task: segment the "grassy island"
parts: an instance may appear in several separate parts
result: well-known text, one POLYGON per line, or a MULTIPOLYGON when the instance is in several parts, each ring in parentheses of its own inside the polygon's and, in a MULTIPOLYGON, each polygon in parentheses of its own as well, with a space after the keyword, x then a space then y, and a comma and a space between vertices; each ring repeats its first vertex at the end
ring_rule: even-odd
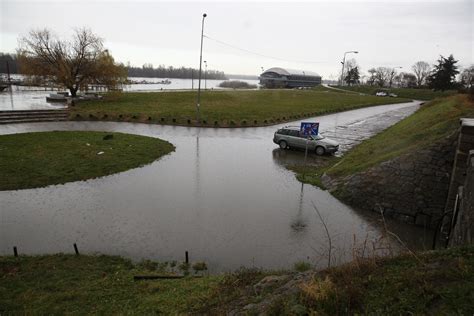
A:
POLYGON ((119 133, 74 131, 61 132, 56 131, 54 132, 26 133, 0 136, 0 190, 11 190, 31 188, 82 180, 108 175, 144 165, 150 163, 174 150, 174 146, 165 141, 155 138, 119 133))
MULTIPOLYGON (((290 90, 286 89, 247 91, 202 91, 200 111, 201 119, 201 126, 217 127, 260 126, 271 125, 329 113, 343 111, 370 106, 392 103, 408 102, 410 99, 394 98, 384 98, 367 95, 362 95, 321 87, 308 90, 290 90)), ((124 93, 107 94, 102 100, 82 102, 71 108, 70 119, 75 120, 102 120, 140 122, 175 125, 193 126, 198 125, 196 111, 197 91, 176 91, 174 92, 124 93)))

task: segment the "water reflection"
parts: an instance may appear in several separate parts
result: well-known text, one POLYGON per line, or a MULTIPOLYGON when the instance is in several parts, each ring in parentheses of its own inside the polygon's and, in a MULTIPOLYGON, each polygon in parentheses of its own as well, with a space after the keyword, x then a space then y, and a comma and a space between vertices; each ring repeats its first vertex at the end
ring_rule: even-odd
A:
POLYGON ((195 164, 195 199, 197 199, 201 192, 200 191, 200 156, 199 139, 199 135, 200 131, 198 128, 196 135, 196 145, 195 164))
POLYGON ((300 233, 304 232, 307 226, 306 220, 304 219, 303 215, 303 211, 304 191, 304 183, 301 183, 301 188, 299 196, 298 204, 297 213, 290 226, 295 233, 300 233))
MULTIPOLYGON (((289 149, 274 148, 272 152, 273 161, 277 164, 285 168, 288 166, 304 166, 304 157, 305 155, 304 150, 294 149, 289 149)), ((316 155, 315 153, 308 152, 307 161, 306 160, 307 165, 316 166, 314 165, 319 165, 323 163, 328 159, 332 159, 332 156, 329 155, 321 157, 316 155)))

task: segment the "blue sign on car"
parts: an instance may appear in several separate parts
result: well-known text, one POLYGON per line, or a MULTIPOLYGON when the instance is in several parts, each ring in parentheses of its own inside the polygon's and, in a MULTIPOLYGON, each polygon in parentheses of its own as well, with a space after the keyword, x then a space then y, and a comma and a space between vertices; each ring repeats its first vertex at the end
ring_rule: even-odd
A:
POLYGON ((302 122, 300 128, 300 134, 304 136, 314 136, 318 135, 319 127, 319 123, 313 122, 302 122))

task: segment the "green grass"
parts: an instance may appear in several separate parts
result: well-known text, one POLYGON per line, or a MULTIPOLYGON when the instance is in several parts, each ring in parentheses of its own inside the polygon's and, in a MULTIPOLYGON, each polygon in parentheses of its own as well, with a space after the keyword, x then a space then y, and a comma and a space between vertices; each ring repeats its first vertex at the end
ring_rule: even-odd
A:
MULTIPOLYGON (((331 91, 323 87, 309 90, 270 90, 248 91, 206 91, 202 92, 200 111, 201 115, 202 125, 219 127, 272 125, 281 122, 290 121, 322 114, 381 104, 407 102, 407 99, 393 98, 389 99, 348 93, 331 91)), ((106 95, 103 100, 81 102, 71 109, 70 118, 74 120, 103 120, 144 122, 179 125, 196 125, 196 92, 188 91, 179 91, 177 92, 130 93, 117 93, 106 95)))
POLYGON ((431 100, 435 98, 449 96, 453 95, 458 92, 454 90, 440 91, 434 91, 430 89, 406 88, 382 88, 375 86, 352 86, 350 87, 346 86, 343 87, 337 87, 337 88, 355 92, 364 93, 370 95, 375 95, 376 92, 380 91, 384 91, 396 94, 398 97, 419 100, 431 100))
POLYGON ((425 104, 414 114, 375 136, 361 143, 341 158, 334 158, 322 160, 318 165, 310 165, 305 168, 301 166, 287 166, 290 170, 294 171, 298 180, 325 189, 320 177, 325 173, 332 177, 344 177, 367 169, 380 163, 430 145, 450 135, 459 127, 459 118, 464 117, 474 117, 474 102, 469 100, 468 95, 456 95, 449 97, 436 99, 425 104))
POLYGON ((470 101, 466 95, 457 95, 451 97, 443 98, 434 100, 422 106, 419 110, 409 117, 401 121, 379 134, 363 142, 343 157, 340 162, 327 169, 326 173, 331 176, 341 177, 365 170, 377 164, 430 145, 454 132, 459 126, 459 119, 462 117, 474 117, 474 102, 470 101))
POLYGON ((420 254, 416 257, 410 255, 381 259, 357 260, 343 266, 327 270, 317 276, 312 281, 302 285, 302 292, 297 301, 306 307, 307 311, 324 315, 347 314, 376 314, 380 315, 435 314, 443 315, 450 314, 460 314, 471 315, 474 311, 474 247, 470 246, 420 254))
MULTIPOLYGON (((167 280, 134 281, 132 276, 162 274, 163 265, 147 261, 138 265, 119 257, 108 256, 60 255, 0 257, 0 313, 5 314, 213 314, 224 314, 234 307, 259 302, 275 294, 271 287, 258 295, 252 287, 265 276, 291 273, 282 271, 264 271, 253 269, 242 269, 223 275, 167 280)), ((296 286, 300 291, 283 292, 281 297, 267 307, 267 314, 285 314, 311 313, 321 315, 354 314, 380 314, 387 315, 426 314, 460 314, 471 315, 474 311, 474 246, 469 246, 387 258, 356 258, 350 263, 315 273, 312 279, 296 286)))
POLYGON ((0 190, 12 190, 39 187, 48 185, 88 179, 108 175, 144 165, 150 163, 174 150, 174 146, 169 143, 156 138, 118 133, 96 132, 57 132, 28 133, 0 136, 0 190), (113 139, 103 140, 104 135, 113 134, 113 139), (98 155, 99 151, 104 153, 98 155))
MULTIPOLYGON (((269 288, 263 293, 258 294, 250 289, 265 276, 255 271, 245 271, 225 276, 209 294, 201 300, 204 304, 192 312, 216 314, 224 314, 237 305, 241 307, 248 304, 261 302, 272 298, 273 302, 262 309, 247 310, 249 315, 259 314, 272 315, 373 315, 387 315, 458 314, 471 315, 474 311, 474 246, 420 253, 381 258, 376 257, 365 258, 355 257, 353 261, 344 265, 316 272, 307 280, 295 285, 293 291, 277 291, 279 297, 275 296, 274 288, 269 288)), ((195 309, 200 305, 194 305, 195 309)))
POLYGON ((101 256, 50 255, 41 256, 0 257, 0 314, 31 314, 35 315, 58 314, 101 314, 105 315, 114 314, 133 314, 148 315, 161 313, 166 314, 180 314, 192 308, 193 304, 211 291, 220 279, 219 275, 200 278, 189 278, 170 280, 157 280, 133 281, 133 275, 144 275, 157 274, 156 270, 146 269, 149 264, 141 265, 134 265, 128 260, 117 257, 101 256))

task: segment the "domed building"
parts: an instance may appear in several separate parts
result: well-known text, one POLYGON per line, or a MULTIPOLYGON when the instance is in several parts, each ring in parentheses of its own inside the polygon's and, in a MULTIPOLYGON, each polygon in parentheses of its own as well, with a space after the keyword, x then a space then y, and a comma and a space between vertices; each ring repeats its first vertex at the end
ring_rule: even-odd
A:
POLYGON ((316 86, 321 84, 322 79, 320 75, 314 72, 308 71, 288 69, 277 67, 273 67, 263 72, 259 77, 260 81, 260 85, 266 88, 290 88, 311 87, 316 86))

